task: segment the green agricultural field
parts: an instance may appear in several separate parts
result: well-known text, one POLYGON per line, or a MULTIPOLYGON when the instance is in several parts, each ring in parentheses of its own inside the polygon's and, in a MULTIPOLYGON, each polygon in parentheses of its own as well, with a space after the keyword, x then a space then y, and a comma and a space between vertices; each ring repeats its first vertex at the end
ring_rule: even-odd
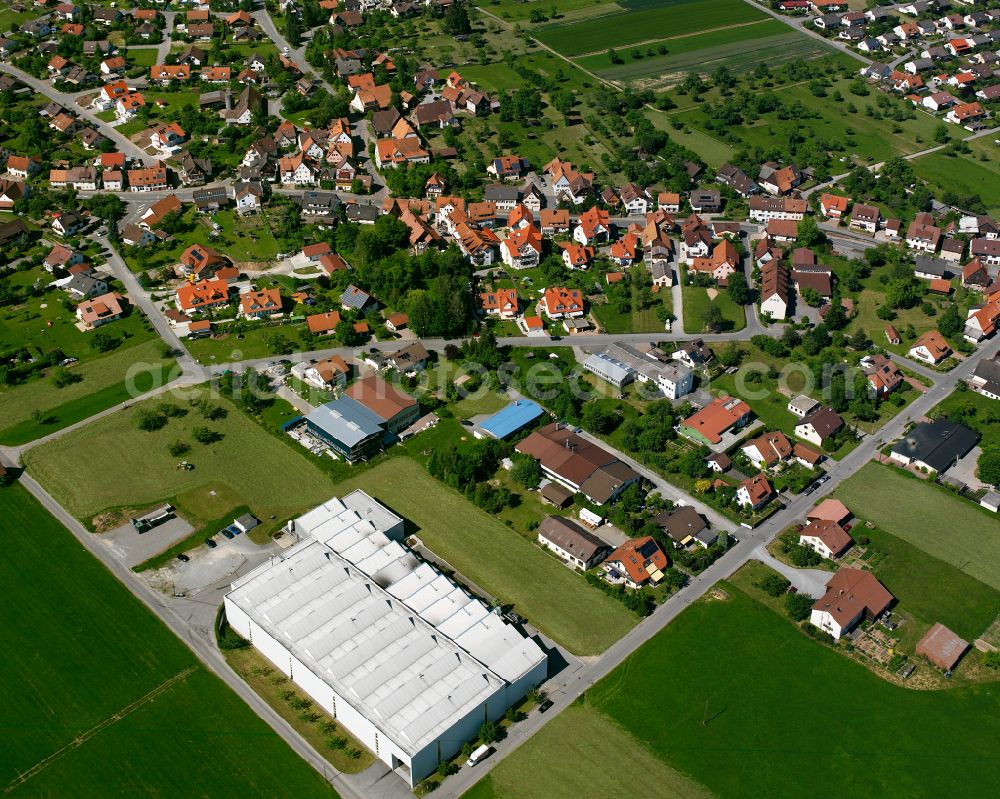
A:
MULTIPOLYGON (((806 637, 787 620, 731 584, 722 583, 729 598, 696 603, 586 693, 585 712, 603 716, 637 741, 639 756, 652 756, 700 783, 717 797, 886 796, 934 797, 958 791, 968 795, 987 795, 1000 778, 1000 769, 992 753, 992 742, 1000 733, 1000 702, 995 684, 920 692, 890 684, 860 665, 806 637), (818 690, 818 684, 837 686, 835 690, 818 690)), ((498 765, 492 778, 469 794, 479 799, 531 796, 553 766, 590 773, 593 752, 575 750, 573 734, 543 738, 541 733, 498 765)), ((585 799, 609 795, 582 782, 571 792, 550 794, 585 799)))
POLYGON ((617 797, 622 790, 620 773, 606 767, 607 763, 629 763, 629 794, 638 797, 669 797, 673 799, 708 799, 712 796, 704 787, 674 770, 608 717, 589 707, 576 704, 566 709, 491 771, 487 777, 464 795, 464 799, 580 799, 587 797, 617 797), (600 758, 593 757, 595 752, 600 752, 600 758))
MULTIPOLYGON (((337 485, 339 495, 361 488, 413 523, 418 528, 415 533, 427 547, 466 577, 506 603, 510 603, 542 631, 578 655, 599 654, 638 622, 620 603, 590 586, 578 575, 498 521, 472 505, 459 494, 430 476, 421 464, 407 457, 395 457, 337 485)), ((413 446, 425 449, 431 444, 418 435, 413 446)))
POLYGON ((835 490, 835 496, 845 503, 856 516, 873 522, 888 532, 948 563, 992 587, 1000 589, 1000 522, 995 515, 944 490, 887 466, 869 463, 835 490), (886 497, 892 497, 892 502, 886 502, 886 497))
POLYGON ((918 629, 907 630, 905 625, 898 631, 911 649, 922 634, 935 622, 940 622, 971 642, 980 636, 1000 614, 1000 592, 943 560, 931 556, 916 546, 879 528, 860 527, 853 530, 855 537, 865 536, 870 539, 870 548, 885 554, 884 558, 872 558, 872 572, 899 600, 901 611, 915 615, 923 623, 917 625, 918 629))
POLYGON ((729 27, 765 19, 765 14, 741 0, 666 0, 654 6, 632 11, 624 11, 569 24, 557 24, 539 29, 533 33, 540 42, 565 55, 573 57, 652 41, 657 42, 665 38, 698 33, 724 27, 729 27))
POLYGON ((48 379, 37 379, 0 392, 0 418, 4 427, 0 431, 0 443, 19 444, 56 431, 131 398, 135 395, 167 383, 175 377, 173 359, 163 359, 159 341, 148 341, 116 351, 97 359, 68 367, 80 380, 57 390, 48 379))
MULTIPOLYGON (((105 510, 123 507, 142 507, 170 500, 194 526, 222 517, 232 506, 247 505, 272 529, 284 519, 313 507, 334 493, 328 477, 291 446, 266 432, 225 399, 213 401, 229 412, 221 421, 207 421, 193 407, 183 418, 173 418, 158 432, 139 431, 134 420, 137 410, 153 407, 165 400, 158 398, 133 406, 29 451, 24 458, 26 467, 70 513, 86 521, 105 510), (101 459, 101 480, 80 481, 79 464, 91 462, 98 451, 101 459), (190 471, 176 469, 179 458, 170 454, 167 447, 174 441, 187 442, 191 448, 183 457, 196 467, 190 471), (202 425, 222 434, 222 440, 205 446, 194 441, 191 430, 202 425)), ((182 394, 169 402, 188 408, 182 394)))
POLYGON ((992 215, 1000 214, 1000 148, 993 143, 993 136, 969 142, 972 151, 972 155, 950 156, 938 152, 912 160, 911 163, 917 175, 941 191, 954 193, 964 198, 978 195, 987 208, 987 212, 992 215))
POLYGON ((328 786, 220 680, 206 670, 178 640, 19 485, 0 489, 0 532, 4 553, 0 568, 7 603, 19 611, 3 614, 0 625, 6 645, 0 675, 4 690, 4 726, 8 730, 0 756, 0 785, 15 796, 97 796, 120 795, 167 796, 335 796, 328 786))
POLYGON ((709 290, 705 288, 696 286, 683 286, 683 312, 684 330, 688 333, 700 333, 705 331, 708 309, 713 304, 719 308, 722 314, 724 322, 724 332, 742 330, 746 325, 746 314, 744 308, 735 304, 730 298, 725 289, 717 289, 717 294, 713 300, 709 295, 709 290))
POLYGON ((657 84, 678 84, 689 71, 709 73, 720 66, 725 66, 734 72, 742 72, 754 68, 763 60, 772 68, 794 58, 807 60, 830 54, 830 48, 821 42, 791 30, 785 23, 769 18, 735 27, 727 27, 698 34, 665 39, 653 45, 621 50, 616 54, 624 63, 613 64, 606 51, 575 59, 580 66, 605 78, 622 81, 658 76, 657 84), (632 57, 638 51, 640 58, 632 57))

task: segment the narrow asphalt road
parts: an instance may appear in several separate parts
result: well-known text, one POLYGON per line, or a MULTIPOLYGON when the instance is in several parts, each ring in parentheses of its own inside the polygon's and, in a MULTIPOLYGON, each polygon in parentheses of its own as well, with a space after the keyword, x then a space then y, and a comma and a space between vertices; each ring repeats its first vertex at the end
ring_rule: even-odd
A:
POLYGON ((112 126, 96 117, 94 112, 77 104, 75 99, 80 95, 70 95, 58 91, 47 81, 39 80, 6 62, 0 62, 0 71, 5 72, 16 78, 35 91, 58 102, 66 108, 73 111, 80 117, 95 127, 99 132, 117 145, 120 151, 133 158, 142 160, 150 158, 144 151, 120 133, 112 126))

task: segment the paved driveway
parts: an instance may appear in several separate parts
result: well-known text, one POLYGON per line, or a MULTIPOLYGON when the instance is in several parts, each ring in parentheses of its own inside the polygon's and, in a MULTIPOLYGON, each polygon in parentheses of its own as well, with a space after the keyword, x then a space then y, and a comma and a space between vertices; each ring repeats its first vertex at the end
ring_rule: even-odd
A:
POLYGON ((946 471, 945 475, 950 478, 958 480, 965 484, 972 490, 992 487, 987 484, 982 482, 976 475, 976 471, 978 463, 978 458, 982 451, 980 446, 975 446, 968 454, 961 459, 951 468, 946 471))
POLYGON ((825 585, 832 575, 831 572, 815 569, 801 569, 789 566, 774 558, 766 549, 766 545, 762 543, 752 552, 752 557, 762 562, 784 576, 800 593, 804 593, 815 598, 819 598, 825 594, 825 585))

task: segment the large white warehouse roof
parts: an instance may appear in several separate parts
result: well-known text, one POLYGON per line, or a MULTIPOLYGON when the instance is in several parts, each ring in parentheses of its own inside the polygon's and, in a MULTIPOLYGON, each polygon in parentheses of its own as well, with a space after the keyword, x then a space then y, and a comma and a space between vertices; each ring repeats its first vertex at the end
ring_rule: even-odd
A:
POLYGON ((546 659, 542 650, 452 582, 385 533, 401 537, 403 520, 358 490, 342 500, 334 498, 295 521, 301 542, 234 583, 228 599, 402 748, 412 755, 503 688, 505 682, 514 682, 546 659))

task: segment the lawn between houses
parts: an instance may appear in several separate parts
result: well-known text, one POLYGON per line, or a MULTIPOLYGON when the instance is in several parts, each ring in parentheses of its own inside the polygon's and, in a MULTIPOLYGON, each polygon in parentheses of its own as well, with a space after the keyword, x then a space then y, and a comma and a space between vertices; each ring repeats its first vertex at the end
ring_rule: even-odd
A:
POLYGON ((838 487, 834 493, 856 516, 873 522, 886 531, 993 587, 1000 590, 1000 522, 996 515, 939 487, 888 466, 869 463, 838 487))
POLYGON ((746 325, 746 313, 744 308, 735 304, 725 289, 715 289, 717 293, 714 299, 710 297, 707 288, 691 285, 682 286, 684 333, 699 333, 706 332, 707 316, 708 310, 713 304, 719 308, 723 318, 724 332, 741 331, 746 325))
POLYGON ((7 653, 0 664, 0 681, 4 686, 4 723, 8 731, 0 758, 0 785, 17 796, 91 796, 122 795, 239 797, 249 795, 337 796, 317 775, 220 680, 205 669, 181 643, 18 484, 0 490, 0 535, 4 550, 0 571, 9 607, 19 609, 0 618, 7 653), (15 788, 15 781, 38 763, 40 769, 15 788))
POLYGON ((327 475, 284 442, 276 439, 224 398, 210 401, 228 411, 224 419, 209 422, 183 399, 190 394, 180 391, 175 398, 159 398, 138 403, 25 453, 25 466, 71 514, 92 525, 97 518, 102 529, 125 520, 121 509, 142 509, 169 500, 195 528, 224 517, 235 508, 246 506, 262 521, 257 538, 271 532, 286 519, 309 509, 333 495, 334 489, 327 475), (154 407, 163 401, 189 409, 186 417, 170 419, 162 429, 152 432, 140 431, 134 422, 137 410, 154 407), (203 445, 193 441, 192 428, 202 426, 218 432, 224 437, 216 443, 203 445), (101 480, 80 480, 81 463, 100 469, 101 480), (190 452, 172 457, 167 448, 175 440, 190 444, 190 452), (190 471, 176 468, 182 458, 196 467, 190 471))
MULTIPOLYGON (((710 596, 695 604, 586 693, 582 709, 569 708, 574 726, 586 730, 596 723, 587 716, 597 716, 606 730, 633 738, 643 763, 649 756, 699 782, 718 797, 895 796, 987 795, 1000 778, 1000 768, 992 754, 992 743, 1000 733, 1000 695, 993 684, 920 692, 892 685, 844 656, 806 637, 787 620, 733 584, 720 583, 725 600, 710 596)), ((594 750, 574 747, 575 734, 545 736, 544 730, 500 763, 486 780, 466 795, 476 799, 543 796, 587 798, 609 795, 596 784, 570 776, 564 792, 554 780, 549 793, 535 793, 534 785, 546 783, 550 769, 589 775, 594 750)), ((677 796, 703 795, 679 787, 677 796)))
MULTIPOLYGON (((420 463, 409 457, 393 457, 335 486, 338 496, 360 488, 409 521, 416 528, 409 531, 461 574, 502 601, 511 604, 537 628, 578 655, 598 654, 631 629, 639 620, 614 599, 589 586, 583 578, 468 501, 457 492, 430 476, 420 463)), ((418 436, 413 445, 423 449, 429 445, 418 436)))

